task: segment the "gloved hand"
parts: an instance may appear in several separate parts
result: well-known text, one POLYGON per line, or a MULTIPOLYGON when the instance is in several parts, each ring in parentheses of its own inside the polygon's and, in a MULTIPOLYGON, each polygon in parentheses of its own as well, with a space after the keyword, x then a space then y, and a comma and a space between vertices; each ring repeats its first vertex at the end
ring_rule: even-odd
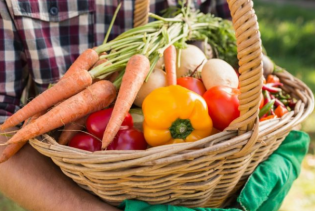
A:
POLYGON ((274 211, 279 209, 285 197, 289 191, 293 183, 300 173, 301 164, 308 150, 310 139, 307 133, 296 131, 291 131, 278 149, 264 162, 259 165, 249 179, 237 200, 246 210, 269 211, 274 211))
MULTIPOLYGON (((253 211, 274 211, 279 209, 283 200, 289 191, 294 181, 300 173, 301 163, 307 152, 310 140, 310 139, 307 133, 296 131, 291 131, 278 149, 265 161, 258 166, 248 180, 237 200, 244 210, 253 211)), ((150 205, 146 202, 131 200, 126 200, 119 206, 126 211, 207 211, 240 211, 239 209, 233 208, 229 209, 211 208, 190 208, 168 205, 150 205)))

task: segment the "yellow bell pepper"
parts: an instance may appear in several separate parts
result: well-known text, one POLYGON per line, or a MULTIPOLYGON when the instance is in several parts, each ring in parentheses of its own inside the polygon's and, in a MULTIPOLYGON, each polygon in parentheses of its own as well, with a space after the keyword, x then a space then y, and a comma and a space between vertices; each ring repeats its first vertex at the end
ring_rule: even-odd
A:
POLYGON ((207 104, 201 96, 183 87, 176 85, 165 87, 156 89, 146 97, 142 105, 144 117, 143 129, 145 138, 147 142, 150 146, 157 146, 167 144, 187 142, 192 142, 208 136, 210 135, 213 126, 212 121, 208 113, 207 104))

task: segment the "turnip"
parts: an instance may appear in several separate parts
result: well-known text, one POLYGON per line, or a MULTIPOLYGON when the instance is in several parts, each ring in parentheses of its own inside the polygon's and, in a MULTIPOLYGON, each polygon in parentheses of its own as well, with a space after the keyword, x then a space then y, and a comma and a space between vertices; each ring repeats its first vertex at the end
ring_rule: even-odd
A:
POLYGON ((220 85, 224 86, 228 86, 232 88, 237 88, 239 83, 237 75, 235 71, 232 66, 223 60, 219 59, 210 59, 203 66, 201 74, 203 82, 207 90, 208 90, 212 87, 220 85))
POLYGON ((158 61, 155 66, 155 68, 159 69, 164 70, 164 57, 160 57, 158 61))
POLYGON ((156 68, 152 71, 152 72, 147 82, 143 83, 143 84, 137 95, 136 100, 135 98, 134 104, 140 107, 142 106, 142 103, 147 95, 148 95, 154 90, 158 88, 167 86, 166 79, 166 74, 163 70, 156 68))
POLYGON ((273 73, 274 69, 274 65, 272 61, 271 61, 269 57, 263 54, 262 60, 263 62, 263 73, 266 79, 268 75, 273 73))
POLYGON ((213 50, 210 44, 204 41, 198 40, 194 41, 188 43, 197 47, 206 55, 207 59, 210 59, 214 57, 213 52, 213 50))
POLYGON ((182 49, 180 57, 180 64, 176 71, 177 73, 177 78, 184 77, 190 75, 198 66, 199 65, 201 66, 196 70, 199 72, 201 72, 203 65, 207 59, 203 52, 197 47, 193 45, 190 45, 188 44, 186 49, 182 49), (202 65, 200 65, 201 64, 202 62, 202 65))

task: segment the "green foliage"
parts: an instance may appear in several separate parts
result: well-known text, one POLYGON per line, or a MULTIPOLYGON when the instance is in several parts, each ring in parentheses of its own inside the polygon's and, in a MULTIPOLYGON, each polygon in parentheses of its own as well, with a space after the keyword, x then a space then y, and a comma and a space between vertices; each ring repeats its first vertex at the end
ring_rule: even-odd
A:
MULTIPOLYGON (((196 40, 207 41, 211 46, 213 51, 214 57, 222 59, 229 63, 232 66, 236 68, 238 67, 237 52, 235 33, 232 24, 232 22, 228 20, 224 20, 211 14, 207 14, 199 13, 196 18, 197 18, 196 25, 201 24, 208 23, 208 27, 201 27, 196 30, 192 30, 191 36, 190 36, 189 40, 196 40)), ((169 17, 167 18, 173 17, 181 13, 185 13, 182 8, 174 7, 170 7, 162 12, 164 17, 169 17)), ((180 46, 175 46, 182 48, 183 44, 175 43, 180 46)), ((187 15, 190 16, 194 15, 194 13, 189 13, 188 11, 187 15)))
MULTIPOLYGON (((265 2, 256 0, 254 6, 257 15, 261 33, 262 42, 269 56, 275 63, 288 71, 296 77, 300 79, 308 85, 314 93, 315 91, 315 15, 314 8, 301 8, 286 4, 265 3, 265 2)), ((309 153, 315 154, 315 129, 314 127, 315 111, 302 123, 302 129, 310 134, 312 140, 309 149, 309 153)))
POLYGON ((200 16, 198 22, 208 22, 212 20, 217 21, 218 27, 214 27, 209 29, 203 29, 198 31, 200 32, 194 36, 199 40, 204 40, 206 39, 211 46, 213 50, 215 57, 219 58, 224 60, 234 67, 238 67, 237 52, 235 33, 231 21, 227 20, 223 20, 220 18, 216 18, 209 14, 200 16))
POLYGON ((269 55, 279 57, 286 57, 290 56, 298 59, 302 59, 304 63, 312 65, 315 60, 315 16, 314 9, 302 9, 295 6, 285 5, 279 5, 263 3, 259 1, 255 1, 255 9, 258 16, 259 25, 261 29, 261 35, 264 46, 266 48, 269 55))

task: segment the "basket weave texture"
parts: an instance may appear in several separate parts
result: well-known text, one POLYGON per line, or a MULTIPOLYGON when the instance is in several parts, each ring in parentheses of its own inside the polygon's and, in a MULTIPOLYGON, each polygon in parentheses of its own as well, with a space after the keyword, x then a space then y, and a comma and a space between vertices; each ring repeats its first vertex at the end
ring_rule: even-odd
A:
MULTIPOLYGON (((309 88, 303 83, 285 71, 277 74, 283 84, 283 89, 298 100, 295 109, 279 119, 269 120, 259 123, 258 118, 258 107, 260 99, 262 83, 262 56, 260 36, 257 20, 251 0, 231 0, 228 1, 236 34, 239 64, 241 94, 239 98, 241 115, 224 131, 195 142, 160 146, 141 151, 99 151, 93 153, 58 144, 52 137, 44 134, 42 138, 31 139, 30 144, 41 153, 51 158, 62 170, 68 176, 83 188, 92 192, 110 204, 117 205, 125 199, 135 199, 145 201, 154 204, 170 204, 191 207, 224 207, 244 184, 257 165, 264 160, 277 149, 292 128, 301 123, 312 111, 314 107, 314 98, 309 88)), ((135 10, 135 25, 146 24, 149 5, 149 0, 137 0, 135 10)))

